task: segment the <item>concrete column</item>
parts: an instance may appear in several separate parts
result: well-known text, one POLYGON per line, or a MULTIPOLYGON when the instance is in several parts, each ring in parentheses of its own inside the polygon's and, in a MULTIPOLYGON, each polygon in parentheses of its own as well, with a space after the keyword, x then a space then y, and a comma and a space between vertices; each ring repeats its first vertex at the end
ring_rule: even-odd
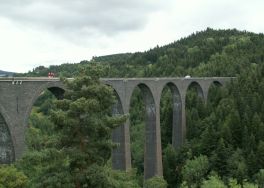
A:
POLYGON ((178 148, 182 145, 183 141, 182 124, 182 104, 180 95, 178 89, 173 85, 169 85, 169 87, 172 93, 173 99, 173 113, 172 138, 172 144, 176 150, 178 148))
POLYGON ((25 136, 25 132, 28 125, 22 125, 24 127, 21 127, 21 121, 17 121, 15 127, 13 129, 13 135, 15 135, 15 138, 13 140, 14 149, 15 153, 15 158, 16 160, 21 158, 25 151, 26 151, 27 145, 26 147, 25 136))
POLYGON ((156 131, 156 136, 155 141, 156 139, 156 172, 155 176, 163 176, 163 172, 162 155, 161 138, 160 121, 160 98, 157 103, 156 101, 156 123, 155 127, 156 131))
POLYGON ((202 90, 204 103, 207 104, 208 96, 208 94, 211 83, 203 83, 202 87, 201 85, 202 90))
POLYGON ((181 133, 182 134, 181 141, 182 145, 185 141, 186 137, 186 106, 185 102, 186 104, 185 100, 186 96, 185 94, 184 97, 183 95, 181 99, 182 105, 182 110, 181 119, 182 117, 181 126, 181 130, 182 128, 181 133))
POLYGON ((10 133, 7 125, 5 120, 1 113, 0 114, 0 164, 8 164, 14 161, 15 159, 15 157, 14 150, 10 133))
POLYGON ((199 97, 204 101, 205 101, 205 97, 203 89, 197 82, 195 85, 194 83, 194 86, 196 89, 198 97, 199 97))
MULTIPOLYGON (((120 126, 113 130, 112 135, 112 141, 118 145, 112 150, 112 165, 113 169, 127 171, 131 169, 130 145, 129 128, 129 124, 128 119, 124 124, 120 126)), ((113 115, 124 115, 123 110, 121 102, 118 96, 117 97, 118 99, 116 103, 113 107, 113 115)))
POLYGON ((25 84, 14 84, 10 81, 4 81, 6 82, 1 82, 1 94, 0 98, 1 110, 2 114, 9 131, 12 142, 14 157, 15 159, 19 159, 22 155, 25 150, 26 146, 25 141, 25 130, 27 125, 25 124, 24 120, 26 116, 25 110, 31 105, 30 100, 33 94, 32 90, 26 91, 25 92, 24 85, 25 84))
POLYGON ((145 122, 146 120, 145 135, 145 140, 144 161, 144 179, 148 179, 154 176, 162 176, 162 163, 161 150, 160 129, 160 128, 159 105, 156 106, 153 96, 150 90, 150 89, 145 86, 139 86, 141 90, 143 93, 144 102, 145 102, 146 113, 145 122))
MULTIPOLYGON (((13 110, 13 108, 7 108, 7 111, 6 118, 4 118, 4 123, 6 126, 6 131, 5 135, 10 137, 7 139, 10 140, 9 148, 11 149, 12 147, 12 151, 10 151, 12 154, 12 159, 9 160, 12 162, 17 159, 21 158, 26 149, 25 136, 25 131, 27 127, 27 124, 23 121, 26 115, 26 114, 20 111, 20 108, 17 109, 19 110, 13 110)), ((18 105, 17 104, 17 102, 15 101, 9 101, 9 105, 12 106, 18 105)), ((23 105, 26 106, 28 106, 28 104, 23 105)))

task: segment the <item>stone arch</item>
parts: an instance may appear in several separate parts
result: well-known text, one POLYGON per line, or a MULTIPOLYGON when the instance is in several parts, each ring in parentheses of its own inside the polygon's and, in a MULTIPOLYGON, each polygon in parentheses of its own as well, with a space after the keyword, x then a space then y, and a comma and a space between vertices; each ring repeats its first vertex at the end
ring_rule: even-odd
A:
POLYGON ((208 88, 207 104, 207 107, 211 108, 212 107, 216 104, 213 104, 211 103, 212 101, 211 102, 212 96, 217 103, 218 103, 220 99, 219 93, 222 93, 219 91, 219 87, 220 89, 223 85, 220 81, 216 80, 213 80, 210 84, 208 88))
MULTIPOLYGON (((112 151, 112 165, 113 169, 128 171, 131 169, 131 161, 130 142, 129 125, 129 121, 127 120, 126 122, 118 127, 114 130, 112 132, 112 141, 118 145, 112 151)), ((103 81, 104 84, 112 88, 115 96, 116 98, 116 102, 113 106, 112 111, 113 115, 125 114, 128 113, 126 105, 126 101, 124 99, 124 89, 122 83, 124 82, 113 82, 109 82, 103 81)))
POLYGON ((51 91, 52 94, 58 99, 62 99, 66 88, 65 89, 65 85, 61 82, 47 82, 43 84, 42 84, 36 89, 32 98, 30 102, 30 106, 29 104, 28 107, 26 111, 26 114, 24 120, 24 125, 26 125, 27 127, 28 119, 32 110, 34 104, 43 91, 47 90, 51 91))
POLYGON ((221 81, 216 80, 212 81, 212 82, 209 87, 214 84, 214 85, 219 86, 223 87, 222 86, 224 85, 220 82, 221 81))
POLYGON ((48 87, 50 88, 46 88, 58 99, 63 99, 63 94, 64 96, 65 89, 64 89, 60 87, 48 87))
POLYGON ((7 164, 12 163, 15 159, 15 152, 13 144, 13 140, 10 133, 9 127, 4 117, 0 111, 0 164, 7 164))
POLYGON ((185 136, 188 140, 196 136, 197 131, 201 128, 201 124, 198 120, 203 117, 205 113, 206 95, 206 87, 201 87, 203 86, 207 86, 208 84, 202 80, 203 81, 192 81, 188 86, 186 91, 185 100, 185 128, 184 133, 185 131, 185 136), (191 89, 195 89, 196 94, 198 97, 192 95, 188 95, 191 90, 191 89))
POLYGON ((182 144, 183 140, 182 119, 182 103, 181 96, 180 92, 178 88, 174 83, 170 82, 169 82, 164 85, 161 93, 163 93, 164 90, 167 85, 172 95, 172 115, 173 113, 172 122, 172 133, 171 142, 174 147, 175 148, 179 148, 182 144))
MULTIPOLYGON (((157 166, 158 166, 157 161, 158 156, 157 145, 157 136, 156 132, 157 128, 156 113, 156 109, 155 100, 152 92, 149 86, 143 83, 138 83, 133 89, 132 94, 137 86, 139 88, 143 95, 143 99, 145 108, 145 132, 144 153, 144 179, 147 179, 159 174, 158 170, 159 170, 157 166)), ((131 101, 132 96, 133 95, 131 94, 130 99, 131 101)))
POLYGON ((198 82, 194 81, 193 81, 188 85, 186 93, 187 93, 188 89, 192 88, 196 88, 195 89, 199 97, 201 97, 202 100, 205 101, 205 95, 203 90, 201 86, 198 82))
POLYGON ((106 83, 105 84, 105 85, 111 88, 112 88, 113 92, 113 94, 116 100, 115 103, 112 108, 112 113, 113 115, 117 115, 124 114, 123 106, 119 92, 114 88, 115 87, 110 84, 106 83))

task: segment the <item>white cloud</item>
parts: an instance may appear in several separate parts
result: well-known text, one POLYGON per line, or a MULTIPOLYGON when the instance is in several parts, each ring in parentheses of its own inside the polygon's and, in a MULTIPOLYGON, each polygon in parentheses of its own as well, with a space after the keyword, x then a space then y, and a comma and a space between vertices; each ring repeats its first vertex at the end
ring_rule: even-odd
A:
POLYGON ((42 65, 59 64, 66 62, 78 62, 84 59, 89 59, 95 55, 104 55, 113 53, 143 51, 158 45, 162 45, 166 44, 197 31, 206 29, 207 27, 218 28, 234 28, 256 32, 264 32, 264 26, 262 22, 264 16, 264 12, 262 8, 264 4, 263 0, 254 0, 250 1, 242 0, 217 0, 213 1, 209 0, 170 0, 166 1, 156 0, 73 0, 0 0, 0 69, 4 70, 24 72, 29 70, 36 66, 42 65))
POLYGON ((0 15, 8 18, 15 22, 37 26, 44 27, 55 30, 59 30, 59 32, 83 31, 87 31, 91 33, 95 31, 105 34, 113 35, 117 32, 138 29, 142 27, 146 21, 146 18, 149 12, 159 8, 159 4, 153 3, 149 0, 145 1, 135 0, 122 1, 124 0, 73 0, 27 0, 22 2, 21 0, 11 0, 9 1, 5 1, 0 7, 0 15))

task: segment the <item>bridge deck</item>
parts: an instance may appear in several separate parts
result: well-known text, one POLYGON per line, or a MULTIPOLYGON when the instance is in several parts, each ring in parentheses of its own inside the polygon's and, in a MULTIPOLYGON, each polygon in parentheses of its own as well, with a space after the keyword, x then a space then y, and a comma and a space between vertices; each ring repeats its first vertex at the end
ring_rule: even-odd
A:
MULTIPOLYGON (((232 79, 236 77, 192 77, 188 78, 182 77, 142 77, 140 78, 102 78, 99 80, 106 81, 113 81, 122 80, 126 81, 143 80, 153 80, 157 81, 162 80, 202 80, 221 79, 232 79)), ((50 77, 0 77, 0 81, 60 81, 60 78, 58 77, 48 78, 50 77)), ((74 79, 72 78, 66 78, 69 79, 74 79)))

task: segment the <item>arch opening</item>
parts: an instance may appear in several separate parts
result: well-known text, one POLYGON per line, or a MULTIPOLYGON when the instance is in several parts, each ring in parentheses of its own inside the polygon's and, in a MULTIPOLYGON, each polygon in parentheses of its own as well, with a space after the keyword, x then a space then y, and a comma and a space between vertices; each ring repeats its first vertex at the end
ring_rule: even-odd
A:
POLYGON ((65 90, 59 87, 51 87, 47 89, 58 99, 63 99, 63 98, 65 91, 65 90))
POLYGON ((28 117, 26 120, 28 128, 26 130, 26 134, 25 138, 26 142, 26 147, 30 150, 41 150, 45 145, 45 143, 42 143, 45 139, 42 138, 48 137, 53 134, 54 129, 53 131, 54 126, 50 119, 47 117, 49 116, 54 104, 54 100, 63 99, 64 91, 65 93, 64 89, 57 87, 48 87, 48 88, 44 90, 38 95, 35 96, 33 104, 28 113, 28 117))
POLYGON ((224 91, 222 86, 223 86, 220 82, 216 81, 213 81, 210 85, 208 90, 207 105, 208 111, 211 111, 216 108, 218 104, 222 98, 223 94, 224 91))
MULTIPOLYGON (((43 108, 45 106, 46 109, 44 113, 46 116, 48 111, 52 105, 52 100, 59 99, 57 100, 63 99, 65 91, 66 90, 61 87, 53 86, 49 87, 45 86, 40 88, 39 89, 36 94, 31 101, 31 105, 32 104, 27 110, 26 116, 24 121, 27 125, 31 115, 36 109, 39 109, 36 107, 41 107, 41 104, 43 108)), ((40 109, 39 111, 41 111, 41 108, 40 109)))
POLYGON ((142 177, 142 183, 143 179, 147 179, 154 176, 156 172, 156 130, 156 109, 154 99, 150 89, 144 84, 139 84, 133 91, 130 101, 130 107, 129 111, 130 115, 130 127, 131 149, 132 167, 137 168, 138 175, 142 177))
POLYGON ((201 133, 203 129, 203 125, 202 120, 206 115, 207 113, 204 96, 203 91, 200 85, 196 82, 192 82, 187 89, 185 98, 186 104, 185 103, 186 115, 186 139, 189 140, 198 137, 201 133))
POLYGON ((160 115, 161 128, 161 132, 162 148, 166 148, 168 144, 172 144, 175 149, 181 146, 182 142, 182 103, 180 94, 178 88, 172 83, 168 83, 163 89, 161 96, 160 106, 160 110, 161 116, 160 115))
POLYGON ((10 132, 8 128, 8 126, 4 118, 0 112, 0 164, 8 164, 12 163, 15 159, 15 154, 13 145, 10 132))
POLYGON ((178 172, 170 173, 174 171, 178 168, 178 163, 176 160, 176 150, 174 149, 179 149, 183 142, 182 118, 182 105, 181 96, 179 91, 177 87, 172 83, 167 83, 163 89, 161 94, 160 107, 160 119, 161 131, 162 151, 163 158, 162 156, 163 166, 163 175, 165 180, 171 185, 175 184, 175 180, 179 176, 178 172))
POLYGON ((204 100, 204 94, 202 89, 199 83, 198 83, 194 81, 195 82, 193 82, 188 86, 187 93, 190 89, 191 90, 195 91, 199 98, 200 97, 204 102, 205 98, 204 100))

